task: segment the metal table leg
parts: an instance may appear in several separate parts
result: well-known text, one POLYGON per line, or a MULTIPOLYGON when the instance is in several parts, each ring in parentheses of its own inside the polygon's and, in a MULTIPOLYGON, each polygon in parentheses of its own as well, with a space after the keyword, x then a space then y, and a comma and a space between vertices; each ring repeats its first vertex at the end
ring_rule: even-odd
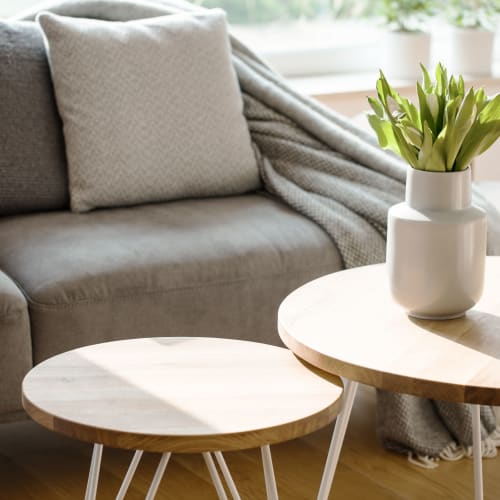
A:
POLYGON ((271 454, 269 445, 265 445, 261 447, 261 452, 263 463, 267 497, 268 500, 278 500, 278 495, 271 454))
POLYGON ((145 500, 153 500, 157 492, 160 483, 171 455, 172 453, 168 452, 162 454, 161 458, 156 471, 149 489, 147 494, 145 500))
POLYGON ((93 449, 92 457, 85 496, 85 500, 95 500, 96 496, 101 462, 102 457, 103 445, 95 443, 93 449))
POLYGON ((483 500, 483 487, 482 464, 481 434, 480 405, 470 405, 472 412, 473 444, 474 477, 474 484, 475 500, 483 500))
POLYGON ((202 453, 202 454, 210 474, 213 483, 217 493, 220 500, 228 500, 227 496, 221 481, 211 454, 211 453, 207 452, 202 453))
POLYGON ((116 497, 116 500, 123 500, 126 494, 131 481, 134 475, 143 453, 142 449, 135 452, 129 467, 123 481, 119 491, 116 497))
POLYGON ((241 500, 241 498, 235 484, 228 467, 225 461, 221 452, 217 450, 214 454, 217 461, 222 472, 224 478, 231 494, 234 500, 241 500))
POLYGON ((345 388, 342 412, 338 415, 323 474, 317 500, 327 500, 330 492, 345 434, 349 420, 356 393, 358 386, 358 382, 350 381, 345 381, 345 388))

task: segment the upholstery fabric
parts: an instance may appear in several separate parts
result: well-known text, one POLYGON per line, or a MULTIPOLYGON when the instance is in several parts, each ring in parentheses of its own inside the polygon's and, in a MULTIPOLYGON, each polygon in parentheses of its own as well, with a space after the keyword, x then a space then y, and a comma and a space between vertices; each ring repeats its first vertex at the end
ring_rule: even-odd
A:
POLYGON ((83 215, 68 212, 0 218, 0 265, 16 279, 28 297, 35 359, 36 364, 49 356, 80 346, 113 339, 146 336, 215 336, 247 339, 277 344, 279 340, 276 328, 276 313, 280 301, 295 288, 309 280, 341 268, 340 256, 324 231, 311 221, 282 204, 264 195, 247 195, 217 199, 190 200, 122 209, 96 210, 83 215))
POLYGON ((61 124, 54 97, 42 34, 38 26, 31 22, 15 21, 9 22, 0 20, 0 215, 67 208, 69 202, 64 145, 61 124))
POLYGON ((224 12, 216 9, 198 14, 180 14, 124 23, 62 17, 46 13, 39 14, 38 19, 48 42, 50 63, 57 101, 62 117, 67 150, 72 210, 79 212, 105 206, 119 206, 192 197, 230 195, 256 190, 260 185, 258 169, 243 111, 243 102, 231 60, 224 12))
POLYGON ((0 384, 1 388, 0 407, 0 414, 15 412, 21 410, 21 383, 24 376, 32 366, 30 326, 27 303, 23 295, 16 285, 7 275, 0 271, 0 384))

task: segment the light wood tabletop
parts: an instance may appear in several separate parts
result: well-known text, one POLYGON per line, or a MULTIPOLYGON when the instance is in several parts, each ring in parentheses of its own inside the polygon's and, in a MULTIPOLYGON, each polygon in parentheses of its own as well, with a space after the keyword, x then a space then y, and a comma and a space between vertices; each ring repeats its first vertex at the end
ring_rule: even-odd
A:
POLYGON ((243 449, 289 440, 312 432, 330 423, 340 411, 343 388, 339 378, 308 366, 299 360, 287 349, 245 341, 205 338, 149 338, 105 343, 74 350, 54 357, 36 366, 23 381, 23 404, 29 415, 45 427, 68 436, 113 447, 151 451, 196 452, 243 449))
POLYGON ((278 327, 281 338, 292 351, 312 365, 355 381, 388 390, 448 401, 500 405, 500 257, 488 257, 487 261, 484 294, 479 303, 462 318, 443 321, 417 320, 410 317, 391 299, 384 265, 367 266, 339 272, 315 280, 294 291, 281 304, 278 316, 278 327))

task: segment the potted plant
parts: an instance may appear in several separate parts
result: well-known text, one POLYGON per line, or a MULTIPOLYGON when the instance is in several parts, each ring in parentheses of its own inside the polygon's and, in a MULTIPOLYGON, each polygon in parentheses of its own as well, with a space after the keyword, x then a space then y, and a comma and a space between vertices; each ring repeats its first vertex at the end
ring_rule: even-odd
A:
POLYGON ((417 84, 418 103, 414 104, 396 93, 382 73, 376 84, 377 98, 368 98, 374 113, 369 115, 369 123, 376 133, 381 146, 391 150, 402 157, 408 165, 405 202, 391 207, 388 217, 387 260, 392 294, 410 315, 423 318, 447 318, 460 316, 477 302, 482 292, 486 249, 486 216, 483 210, 471 204, 471 160, 488 149, 500 135, 500 95, 488 99, 483 89, 466 91, 462 76, 449 78, 446 69, 441 65, 437 65, 434 82, 423 65, 423 82, 417 84))
POLYGON ((420 75, 419 64, 429 65, 431 36, 422 29, 425 20, 434 13, 434 0, 381 0, 379 5, 380 12, 388 29, 384 36, 383 59, 383 69, 390 77, 413 80, 420 75))
POLYGON ((450 0, 446 15, 449 26, 447 32, 447 47, 448 51, 447 64, 451 71, 471 75, 489 75, 491 71, 495 31, 495 23, 498 13, 498 2, 494 0, 450 0))

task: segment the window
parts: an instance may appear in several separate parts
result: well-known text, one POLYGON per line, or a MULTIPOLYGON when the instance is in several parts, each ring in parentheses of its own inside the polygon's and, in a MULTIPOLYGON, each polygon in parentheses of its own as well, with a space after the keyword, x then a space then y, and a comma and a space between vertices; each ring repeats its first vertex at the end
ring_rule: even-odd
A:
MULTIPOLYGON (((376 52, 374 45, 379 34, 373 23, 368 21, 368 17, 373 16, 376 2, 372 0, 191 0, 196 4, 209 8, 218 7, 222 8, 227 12, 232 32, 268 61, 274 68, 286 75, 313 74, 335 72, 348 72, 363 69, 367 71, 376 69, 376 52)), ((10 16, 36 4, 39 0, 0 0, 0 17, 10 16)))
POLYGON ((220 7, 227 11, 230 23, 246 25, 303 19, 360 17, 375 14, 375 2, 367 0, 243 0, 194 0, 192 2, 209 8, 220 7))
MULTIPOLYGON (((218 7, 223 8, 228 14, 231 32, 266 60, 273 67, 285 76, 303 76, 325 74, 361 73, 374 73, 382 64, 382 38, 384 32, 377 17, 379 7, 381 0, 190 0, 195 4, 209 8, 218 7)), ((10 16, 36 4, 40 0, 0 0, 0 17, 10 16)), ((433 40, 435 52, 439 58, 444 45, 442 24, 433 22, 433 40)), ((500 56, 500 37, 498 37, 496 53, 500 56)))
POLYGON ((378 66, 378 55, 376 47, 380 38, 380 31, 373 20, 377 13, 377 1, 371 0, 193 0, 199 5, 207 7, 220 7, 227 11, 232 32, 255 51, 264 57, 276 69, 287 76, 375 70, 378 66))

